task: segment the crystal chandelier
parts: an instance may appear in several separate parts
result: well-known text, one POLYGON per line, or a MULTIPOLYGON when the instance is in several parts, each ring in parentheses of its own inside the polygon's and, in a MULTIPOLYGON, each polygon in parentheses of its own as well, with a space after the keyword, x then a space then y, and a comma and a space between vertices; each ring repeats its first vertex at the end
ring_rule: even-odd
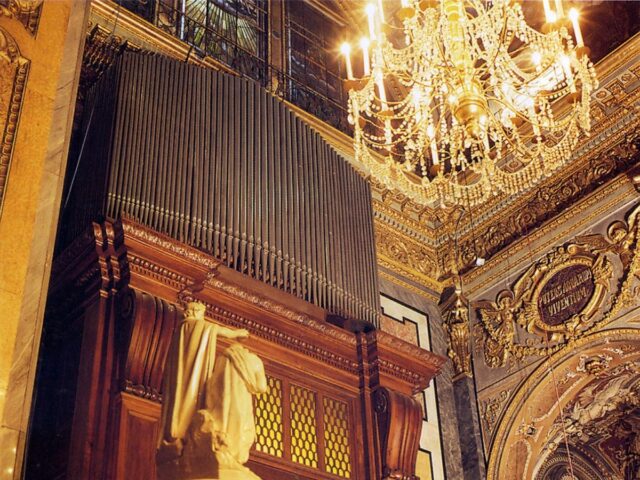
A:
POLYGON ((519 3, 509 0, 402 0, 393 16, 383 10, 382 0, 366 6, 369 36, 360 41, 363 62, 362 75, 354 78, 349 44, 343 44, 347 73, 349 120, 354 126, 355 165, 388 187, 397 189, 421 204, 477 205, 497 193, 514 194, 531 187, 568 161, 581 133, 588 134, 590 127, 589 105, 591 92, 597 87, 595 71, 584 45, 575 8, 565 14, 561 0, 555 0, 554 9, 544 0, 546 21, 541 33, 526 24, 519 3))

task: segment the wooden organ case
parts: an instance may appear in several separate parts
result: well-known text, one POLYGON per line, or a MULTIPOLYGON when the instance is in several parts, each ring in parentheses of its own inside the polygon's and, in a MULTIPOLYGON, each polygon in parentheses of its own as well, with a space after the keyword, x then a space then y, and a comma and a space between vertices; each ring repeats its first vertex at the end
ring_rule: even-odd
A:
POLYGON ((59 250, 54 265, 43 336, 33 418, 26 461, 28 478, 113 479, 154 479, 156 439, 162 399, 162 374, 172 332, 182 317, 181 306, 188 297, 206 303, 207 319, 251 332, 246 345, 265 361, 269 390, 253 399, 257 438, 248 466, 265 480, 322 479, 414 479, 422 413, 415 397, 440 370, 444 359, 376 329, 378 305, 372 215, 368 185, 306 125, 272 97, 245 81, 157 57, 127 53, 110 75, 94 91, 94 103, 85 113, 85 154, 80 156, 67 194, 71 207, 63 212, 59 250), (193 88, 201 84, 209 96, 229 99, 229 108, 212 98, 211 109, 195 107, 193 88), (144 113, 145 104, 171 90, 165 102, 144 113), (240 139, 226 143, 225 136, 240 139))

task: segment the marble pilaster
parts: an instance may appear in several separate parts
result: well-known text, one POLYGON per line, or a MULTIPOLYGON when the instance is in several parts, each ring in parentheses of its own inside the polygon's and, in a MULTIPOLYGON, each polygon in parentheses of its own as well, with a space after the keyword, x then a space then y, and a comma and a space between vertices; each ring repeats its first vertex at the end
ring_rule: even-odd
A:
POLYGON ((0 478, 21 478, 21 469, 29 417, 42 323, 69 142, 89 3, 82 0, 45 1, 41 6, 36 32, 28 31, 18 18, 0 15, 0 26, 16 43, 22 56, 29 61, 29 70, 18 120, 0 224, 0 308, 2 312, 0 331, 0 478))

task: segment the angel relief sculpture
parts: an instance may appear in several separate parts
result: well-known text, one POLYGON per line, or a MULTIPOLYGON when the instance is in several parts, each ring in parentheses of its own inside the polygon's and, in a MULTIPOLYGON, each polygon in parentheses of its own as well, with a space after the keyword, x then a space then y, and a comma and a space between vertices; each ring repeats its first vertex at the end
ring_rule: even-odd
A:
POLYGON ((185 312, 185 318, 174 333, 165 366, 163 383, 164 387, 162 412, 156 459, 157 480, 260 480, 243 464, 248 461, 250 449, 255 439, 252 395, 265 392, 267 387, 263 363, 258 357, 236 341, 216 356, 217 337, 223 337, 235 340, 248 338, 247 330, 234 330, 204 320, 205 307, 202 303, 190 302, 185 312))
POLYGON ((556 247, 527 268, 512 286, 498 293, 495 302, 484 300, 475 302, 484 339, 484 355, 486 365, 491 368, 504 367, 510 357, 521 359, 528 356, 545 356, 558 351, 570 342, 594 331, 609 323, 626 308, 632 305, 640 289, 637 281, 640 277, 640 251, 637 247, 640 209, 638 204, 627 214, 626 221, 618 220, 609 225, 606 234, 590 234, 575 237, 572 241, 556 247))
POLYGON ((491 335, 488 335, 485 340, 484 351, 485 361, 488 366, 492 368, 497 368, 505 365, 509 355, 509 347, 513 339, 515 333, 514 316, 512 312, 513 296, 508 292, 501 292, 495 303, 484 301, 478 302, 478 307, 483 309, 481 314, 485 315, 486 325, 491 328, 491 335))

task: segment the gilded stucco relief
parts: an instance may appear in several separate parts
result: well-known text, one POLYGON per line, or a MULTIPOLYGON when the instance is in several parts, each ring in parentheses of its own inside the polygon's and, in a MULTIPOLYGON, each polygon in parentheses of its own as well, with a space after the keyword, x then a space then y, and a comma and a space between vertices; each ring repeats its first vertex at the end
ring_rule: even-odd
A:
MULTIPOLYGON (((570 351, 566 349, 548 357, 521 385, 507 404, 496 408, 501 418, 492 429, 494 435, 490 447, 488 480, 530 479, 545 480, 561 478, 555 474, 569 471, 569 454, 580 472, 597 472, 597 476, 583 478, 637 478, 631 475, 640 474, 640 427, 634 419, 640 415, 640 347, 637 331, 629 328, 599 332, 577 340, 570 351)), ((481 404, 481 415, 493 417, 491 406, 510 395, 501 392, 493 399, 481 404)))
POLYGON ((486 365, 492 368, 505 367, 511 355, 518 360, 532 356, 548 356, 571 344, 576 340, 605 326, 632 304, 639 288, 636 274, 640 271, 640 254, 636 248, 639 234, 638 216, 640 207, 635 207, 627 214, 626 221, 616 221, 610 224, 606 235, 597 234, 578 236, 572 241, 555 248, 541 259, 529 267, 509 289, 500 292, 494 301, 483 300, 476 302, 482 333, 483 354, 486 365))
POLYGON ((6 31, 0 28, 0 131, 1 137, 0 156, 0 216, 2 212, 2 206, 7 183, 15 139, 29 66, 29 61, 22 57, 15 41, 6 31))
POLYGON ((0 16, 4 16, 14 18, 21 22, 25 28, 34 36, 37 31, 38 25, 44 0, 0 0, 0 16))

